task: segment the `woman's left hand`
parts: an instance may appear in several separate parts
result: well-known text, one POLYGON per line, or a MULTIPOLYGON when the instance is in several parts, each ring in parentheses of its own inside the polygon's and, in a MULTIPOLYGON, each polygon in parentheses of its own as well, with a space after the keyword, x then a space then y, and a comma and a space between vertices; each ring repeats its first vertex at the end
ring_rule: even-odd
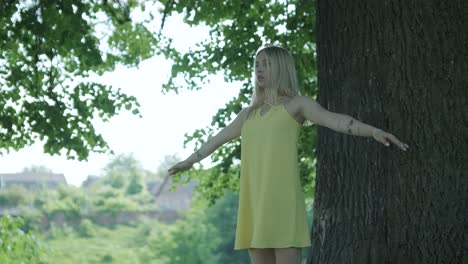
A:
POLYGON ((407 144, 403 143, 396 138, 395 136, 380 129, 374 129, 372 133, 372 137, 383 144, 388 147, 390 145, 389 141, 393 143, 401 149, 401 150, 406 151, 409 147, 407 144))

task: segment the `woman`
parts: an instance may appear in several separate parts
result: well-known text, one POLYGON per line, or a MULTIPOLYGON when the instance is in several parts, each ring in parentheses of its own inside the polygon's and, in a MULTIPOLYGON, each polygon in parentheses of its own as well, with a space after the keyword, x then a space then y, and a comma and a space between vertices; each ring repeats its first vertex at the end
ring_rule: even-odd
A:
POLYGON ((305 120, 327 127, 336 131, 353 135, 371 137, 388 147, 390 141, 405 151, 409 146, 401 142, 393 135, 359 121, 347 115, 331 112, 323 108, 314 100, 305 96, 300 96, 294 61, 287 50, 277 46, 268 45, 259 49, 255 55, 254 89, 251 103, 238 114, 234 121, 205 143, 200 149, 183 161, 176 164, 168 170, 170 175, 190 169, 193 165, 212 153, 226 142, 241 136, 241 170, 239 207, 237 219, 235 250, 247 249, 253 264, 269 263, 284 264, 301 263, 301 248, 310 246, 310 242, 304 198, 300 183, 297 156, 297 142, 299 131, 305 120))

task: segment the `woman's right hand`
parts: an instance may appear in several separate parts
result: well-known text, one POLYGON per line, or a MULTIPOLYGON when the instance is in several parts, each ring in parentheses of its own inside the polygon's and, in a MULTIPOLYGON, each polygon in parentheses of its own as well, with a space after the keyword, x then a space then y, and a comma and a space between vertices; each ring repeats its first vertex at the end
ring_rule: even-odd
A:
POLYGON ((174 165, 170 168, 168 170, 169 175, 173 175, 179 172, 185 171, 189 169, 193 166, 193 163, 187 160, 184 160, 174 165))

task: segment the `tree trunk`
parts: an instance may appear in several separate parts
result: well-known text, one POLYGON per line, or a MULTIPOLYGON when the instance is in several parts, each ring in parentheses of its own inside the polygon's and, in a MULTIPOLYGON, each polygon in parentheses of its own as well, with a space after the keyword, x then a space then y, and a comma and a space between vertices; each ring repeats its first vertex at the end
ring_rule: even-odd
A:
POLYGON ((373 139, 338 133, 323 127, 318 128, 317 149, 317 170, 311 252, 307 263, 319 264, 328 263, 412 263, 468 263, 468 227, 467 223, 468 199, 468 8, 467 1, 445 1, 435 0, 413 1, 378 1, 316 0, 316 34, 318 61, 318 102, 330 111, 346 114, 390 133, 409 145, 409 150, 405 152, 393 145, 386 147, 373 139))

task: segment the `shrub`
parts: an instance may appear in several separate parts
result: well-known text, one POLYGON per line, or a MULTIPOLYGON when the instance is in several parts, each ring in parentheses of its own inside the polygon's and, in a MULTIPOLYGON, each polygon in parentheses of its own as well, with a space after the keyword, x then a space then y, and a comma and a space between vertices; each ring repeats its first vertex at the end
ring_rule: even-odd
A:
POLYGON ((91 237, 95 236, 96 232, 95 227, 91 220, 87 219, 83 219, 85 220, 82 220, 78 228, 78 234, 82 237, 91 237))
POLYGON ((0 243, 0 263, 37 263, 41 262, 43 253, 45 249, 41 242, 32 231, 26 232, 23 231, 24 222, 21 217, 16 217, 4 216, 0 218, 0 232, 1 236, 0 243))
POLYGON ((13 206, 26 205, 30 203, 32 199, 31 195, 28 192, 24 187, 16 185, 12 185, 5 189, 1 189, 0 192, 0 206, 13 206))

